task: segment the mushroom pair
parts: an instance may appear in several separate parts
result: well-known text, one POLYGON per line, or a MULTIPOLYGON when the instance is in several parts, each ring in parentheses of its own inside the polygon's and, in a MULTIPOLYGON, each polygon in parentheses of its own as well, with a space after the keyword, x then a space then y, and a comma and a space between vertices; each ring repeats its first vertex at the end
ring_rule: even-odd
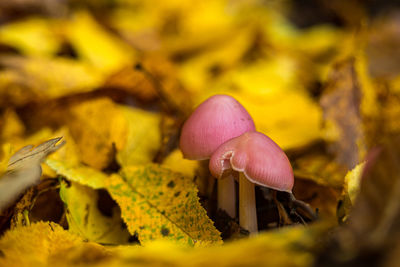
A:
POLYGON ((180 148, 185 158, 196 160, 203 160, 210 159, 209 167, 213 176, 219 178, 218 183, 218 208, 227 212, 232 218, 236 218, 236 197, 234 179, 232 174, 229 170, 239 173, 239 222, 242 227, 252 233, 258 232, 257 223, 254 184, 256 184, 281 191, 291 192, 294 183, 293 172, 289 160, 279 146, 263 134, 255 131, 255 126, 251 117, 242 105, 231 96, 223 95, 214 95, 198 106, 185 123, 182 129, 180 141, 180 148))

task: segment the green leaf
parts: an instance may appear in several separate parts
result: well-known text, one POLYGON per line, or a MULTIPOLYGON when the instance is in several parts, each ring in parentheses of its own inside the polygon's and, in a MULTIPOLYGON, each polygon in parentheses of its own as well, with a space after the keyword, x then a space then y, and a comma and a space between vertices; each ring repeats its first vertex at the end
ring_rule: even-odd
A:
POLYGON ((145 244, 152 240, 159 239, 173 240, 180 244, 186 244, 192 246, 207 246, 213 244, 218 244, 222 242, 219 233, 214 227, 212 222, 207 216, 206 212, 200 204, 197 195, 197 189, 191 179, 183 176, 179 173, 164 168, 157 165, 149 165, 142 167, 135 167, 125 168, 121 175, 113 175, 107 181, 107 188, 113 199, 115 199, 120 206, 123 218, 126 223, 131 234, 137 234, 142 244, 145 244))

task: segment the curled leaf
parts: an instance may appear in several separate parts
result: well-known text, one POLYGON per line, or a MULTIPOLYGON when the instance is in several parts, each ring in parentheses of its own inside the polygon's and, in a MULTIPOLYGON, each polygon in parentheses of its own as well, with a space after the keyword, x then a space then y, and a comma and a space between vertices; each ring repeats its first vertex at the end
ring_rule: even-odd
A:
POLYGON ((42 172, 40 164, 46 156, 55 151, 62 146, 64 142, 57 144, 61 139, 62 137, 52 139, 41 144, 34 148, 31 145, 24 147, 16 152, 9 160, 6 172, 0 179, 0 211, 16 199, 24 190, 38 182, 42 172))

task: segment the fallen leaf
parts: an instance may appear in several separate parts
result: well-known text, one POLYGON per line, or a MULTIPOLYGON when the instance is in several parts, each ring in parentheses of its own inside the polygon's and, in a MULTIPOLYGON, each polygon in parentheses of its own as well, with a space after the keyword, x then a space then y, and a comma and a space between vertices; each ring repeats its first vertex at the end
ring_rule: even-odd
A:
POLYGON ((0 248, 1 254, 0 261, 0 265, 5 266, 45 266, 51 262, 57 254, 56 260, 60 262, 60 258, 68 255, 69 251, 74 249, 93 248, 93 250, 102 251, 103 258, 106 257, 106 253, 102 247, 94 243, 86 243, 79 237, 70 233, 57 224, 46 222, 40 222, 27 226, 18 227, 13 230, 7 232, 0 240, 0 248))
POLYGON ((171 240, 186 245, 206 246, 215 243, 220 243, 221 239, 211 220, 207 216, 206 211, 200 206, 196 187, 191 177, 186 177, 181 174, 157 165, 150 165, 142 167, 129 167, 124 169, 121 176, 116 174, 109 176, 89 167, 81 166, 70 166, 64 162, 49 159, 45 162, 59 174, 72 181, 98 189, 103 188, 107 189, 111 196, 120 206, 122 217, 127 225, 129 230, 132 235, 138 234, 140 240, 142 244, 159 238, 171 240))
POLYGON ((392 252, 388 248, 398 244, 400 234, 399 230, 400 218, 400 173, 399 164, 400 156, 399 152, 400 144, 400 140, 398 136, 390 139, 381 149, 374 152, 373 160, 367 161, 361 178, 360 191, 355 201, 353 208, 350 212, 346 224, 337 229, 319 256, 319 264, 323 264, 328 262, 332 265, 351 264, 367 262, 371 259, 369 255, 381 255, 375 258, 373 263, 377 265, 384 260, 385 256, 392 252))
POLYGON ((208 246, 214 244, 220 244, 222 241, 219 233, 214 227, 212 221, 208 218, 205 210, 201 206, 197 194, 197 190, 192 180, 180 174, 156 165, 151 165, 143 167, 130 167, 123 169, 121 176, 113 174, 107 182, 107 189, 115 201, 119 204, 122 213, 122 217, 126 223, 131 234, 137 234, 141 243, 145 245, 152 240, 163 239, 171 240, 180 244, 192 246, 208 246))
POLYGON ((315 182, 320 185, 336 188, 341 188, 343 185, 345 175, 347 171, 347 166, 339 164, 334 160, 334 156, 329 154, 324 147, 322 153, 319 149, 313 148, 313 151, 297 157, 292 161, 292 165, 295 177, 305 179, 309 179, 315 182))
POLYGON ((128 92, 133 95, 138 99, 145 102, 151 102, 156 100, 158 96, 156 90, 152 81, 148 78, 144 72, 136 69, 132 66, 124 68, 113 74, 105 81, 104 87, 117 88, 128 92))
POLYGON ((152 162, 161 144, 161 135, 160 128, 161 118, 159 114, 148 112, 138 109, 120 106, 120 111, 126 122, 127 132, 125 137, 127 141, 117 153, 117 157, 118 163, 122 166, 140 165, 152 162))
POLYGON ((55 223, 39 222, 26 227, 19 227, 6 233, 0 240, 0 249, 2 253, 0 264, 7 266, 30 266, 34 264, 42 266, 69 266, 73 265, 92 266, 122 266, 134 264, 140 266, 146 265, 157 266, 204 266, 208 265, 229 266, 235 265, 252 266, 294 266, 310 266, 313 262, 312 252, 318 244, 318 238, 331 227, 326 224, 319 224, 308 228, 302 227, 292 227, 276 231, 265 232, 253 238, 230 243, 226 245, 197 249, 183 247, 165 240, 152 242, 147 246, 129 246, 125 245, 113 247, 104 247, 92 242, 85 242, 79 237, 63 229, 55 223))
POLYGON ((131 63, 135 57, 135 51, 129 46, 116 36, 109 32, 103 27, 88 13, 84 11, 81 11, 74 14, 71 20, 65 22, 65 33, 67 38, 76 50, 80 58, 105 74, 110 74, 124 67, 133 65, 131 63))
POLYGON ((8 109, 2 114, 1 119, 1 140, 7 140, 9 143, 11 139, 15 139, 22 138, 25 132, 25 127, 18 115, 16 114, 14 110, 10 109, 8 109))
POLYGON ((325 85, 325 89, 320 101, 322 108, 323 106, 325 120, 330 121, 331 125, 335 128, 339 135, 337 141, 332 144, 332 150, 336 153, 338 162, 346 165, 351 169, 359 162, 360 162, 366 151, 366 138, 363 127, 362 116, 360 109, 362 98, 362 90, 360 87, 359 80, 356 74, 354 64, 354 59, 348 59, 335 64, 325 85))
POLYGON ((13 153, 13 149, 11 144, 7 143, 2 145, 1 157, 0 166, 0 174, 1 176, 4 175, 7 169, 9 160, 11 157, 13 153))
POLYGON ((62 223, 65 218, 63 218, 64 210, 64 205, 59 196, 59 184, 58 180, 52 179, 41 179, 40 183, 31 187, 24 193, 22 197, 13 207, 13 212, 10 224, 10 230, 20 226, 26 226, 39 221, 47 221, 59 223, 62 223))
POLYGON ((345 177, 342 195, 342 201, 338 207, 338 219, 343 222, 346 221, 351 210, 359 193, 362 174, 365 164, 366 163, 361 163, 347 173, 345 177))
POLYGON ((318 237, 331 227, 329 224, 319 224, 309 227, 290 227, 283 229, 261 233, 254 238, 244 239, 235 242, 231 242, 224 245, 198 249, 193 249, 183 248, 169 242, 163 241, 152 242, 148 246, 142 247, 134 247, 122 246, 108 249, 116 258, 112 263, 116 266, 122 262, 145 262, 150 265, 199 266, 217 265, 218 266, 310 266, 313 262, 312 250, 318 245, 318 237))
POLYGON ((227 38, 226 42, 221 43, 214 47, 208 48, 205 52, 191 58, 180 65, 179 72, 179 77, 185 87, 192 92, 199 92, 214 82, 214 80, 233 67, 238 64, 253 43, 254 35, 254 30, 250 27, 243 27, 241 35, 238 35, 227 38))
POLYGON ((182 153, 179 149, 176 149, 168 155, 165 159, 162 164, 162 166, 171 170, 175 172, 179 172, 187 177, 192 178, 195 176, 196 170, 199 166, 199 162, 194 160, 190 160, 183 158, 183 154, 182 153))
POLYGON ((65 182, 61 182, 60 195, 61 199, 65 203, 67 212, 68 228, 69 231, 80 236, 86 240, 104 244, 122 244, 127 243, 130 237, 129 232, 123 228, 123 224, 120 216, 120 212, 118 208, 114 208, 111 216, 104 215, 98 208, 99 195, 97 191, 91 188, 75 182, 69 182, 69 185, 65 182))
POLYGON ((61 41, 54 32, 51 27, 51 21, 37 17, 32 17, 24 20, 20 20, 15 22, 4 25, 0 28, 0 43, 7 44, 16 48, 20 51, 28 56, 39 56, 48 57, 55 54, 60 47, 61 41))
POLYGON ((71 115, 65 118, 72 136, 77 143, 81 156, 82 161, 90 166, 99 169, 105 168, 113 159, 115 147, 118 151, 123 148, 127 140, 128 132, 128 122, 123 113, 122 109, 110 100, 106 98, 102 98, 80 103, 71 107, 71 115))
POLYGON ((31 145, 24 147, 19 150, 12 155, 9 160, 6 172, 0 179, 0 211, 7 207, 11 203, 25 190, 38 182, 42 172, 40 164, 48 154, 52 153, 62 146, 64 142, 57 144, 61 139, 61 137, 44 142, 35 148, 31 145))
POLYGON ((64 161, 57 160, 48 158, 45 162, 48 166, 54 170, 57 174, 65 177, 71 181, 77 182, 82 185, 86 185, 94 189, 100 189, 105 188, 105 184, 108 177, 107 175, 97 170, 90 167, 79 164, 78 165, 69 163, 64 161))
POLYGON ((321 185, 311 180, 307 179, 296 178, 295 183, 293 189, 293 193, 296 198, 303 201, 311 206, 313 210, 315 210, 321 220, 328 222, 335 223, 337 222, 337 207, 341 194, 341 189, 335 188, 334 187, 321 185))
POLYGON ((23 105, 28 103, 33 100, 45 100, 73 94, 76 93, 92 91, 103 83, 103 77, 88 65, 75 60, 64 58, 49 59, 41 58, 26 58, 14 56, 6 56, 1 58, 1 64, 8 67, 1 71, 0 80, 0 95, 2 100, 0 103, 2 106, 9 105, 23 105), (51 75, 48 74, 51 69, 51 75))

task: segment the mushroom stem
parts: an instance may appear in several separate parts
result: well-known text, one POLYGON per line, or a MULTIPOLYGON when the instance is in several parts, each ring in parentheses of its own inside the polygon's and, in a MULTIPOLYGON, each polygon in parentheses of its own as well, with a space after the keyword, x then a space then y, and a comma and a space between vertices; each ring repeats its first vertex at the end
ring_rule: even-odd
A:
POLYGON ((239 177, 239 222, 241 227, 247 230, 252 234, 258 233, 257 216, 256 212, 255 191, 254 184, 247 179, 244 174, 240 172, 239 177))
POLYGON ((231 218, 235 218, 236 216, 236 198, 235 181, 233 176, 233 172, 223 176, 219 179, 218 180, 218 208, 226 212, 231 218))

